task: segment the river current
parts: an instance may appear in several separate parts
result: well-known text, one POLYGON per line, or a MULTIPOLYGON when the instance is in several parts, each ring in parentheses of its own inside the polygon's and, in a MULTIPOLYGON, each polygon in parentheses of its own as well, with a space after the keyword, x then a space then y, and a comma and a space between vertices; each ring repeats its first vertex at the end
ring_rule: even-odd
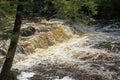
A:
MULTIPOLYGON (((39 24, 33 23, 29 23, 23 24, 23 28, 30 26, 34 27, 37 31, 34 35, 27 37, 21 37, 19 42, 14 61, 12 69, 17 70, 20 74, 16 77, 20 80, 120 80, 120 23, 115 23, 103 26, 88 26, 81 24, 77 24, 70 26, 71 25, 66 25, 63 21, 59 20, 52 20, 44 22, 43 22, 39 24)), ((9 41, 7 42, 6 46, 7 44, 8 46, 9 41)), ((3 40, 2 43, 3 45, 3 40)), ((1 59, 3 58, 2 56, 1 59)))

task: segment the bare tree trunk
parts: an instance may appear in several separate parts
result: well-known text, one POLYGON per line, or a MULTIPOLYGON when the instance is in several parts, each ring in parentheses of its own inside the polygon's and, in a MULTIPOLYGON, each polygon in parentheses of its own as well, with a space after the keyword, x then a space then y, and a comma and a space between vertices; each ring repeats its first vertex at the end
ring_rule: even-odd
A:
MULTIPOLYGON (((23 5, 22 4, 18 4, 17 9, 16 17, 14 25, 13 33, 13 37, 11 39, 10 45, 7 53, 5 62, 4 62, 0 76, 0 80, 10 80, 9 75, 10 75, 10 71, 12 66, 13 61, 16 49, 19 37, 21 24, 22 23, 22 19, 23 5)), ((19 0, 19 2, 22 2, 22 0, 19 0)))

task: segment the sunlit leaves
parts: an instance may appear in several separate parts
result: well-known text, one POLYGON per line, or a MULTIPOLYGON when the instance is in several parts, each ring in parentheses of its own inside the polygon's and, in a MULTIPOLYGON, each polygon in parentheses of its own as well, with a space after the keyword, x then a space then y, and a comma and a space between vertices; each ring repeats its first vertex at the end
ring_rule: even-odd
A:
POLYGON ((3 0, 1 1, 0 2, 0 37, 7 37, 8 34, 11 34, 7 32, 6 34, 5 31, 6 30, 9 28, 13 28, 11 27, 14 20, 15 15, 16 11, 16 4, 12 3, 11 1, 3 0))
POLYGON ((84 23, 84 20, 87 20, 92 16, 96 14, 97 14, 97 7, 95 6, 97 6, 95 2, 93 1, 95 0, 53 0, 53 4, 54 2, 56 9, 57 7, 58 12, 58 16, 61 18, 63 18, 69 20, 70 22, 83 21, 84 23))

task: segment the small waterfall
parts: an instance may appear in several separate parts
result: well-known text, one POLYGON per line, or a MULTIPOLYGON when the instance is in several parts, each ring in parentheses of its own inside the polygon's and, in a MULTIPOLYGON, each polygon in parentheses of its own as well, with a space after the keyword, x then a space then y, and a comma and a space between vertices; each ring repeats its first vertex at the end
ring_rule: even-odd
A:
MULTIPOLYGON (((71 31, 70 30, 68 27, 68 26, 63 25, 55 22, 56 23, 48 22, 44 23, 46 22, 42 23, 36 25, 32 23, 28 23, 23 25, 22 28, 24 29, 28 27, 26 26, 33 26, 31 27, 35 28, 36 32, 34 35, 28 36, 20 36, 19 42, 16 50, 16 54, 15 56, 14 63, 15 63, 20 60, 24 59, 25 54, 26 56, 32 54, 36 52, 34 51, 38 48, 43 49, 47 49, 47 48, 56 44, 60 42, 62 42, 66 40, 70 39, 71 35, 72 37, 72 33, 70 34, 66 33, 68 32, 67 30, 71 31)), ((1 51, 7 52, 8 47, 10 42, 9 40, 5 41, 1 41, 1 42, 0 48, 2 48, 1 51)), ((5 54, 4 55, 5 57, 5 54)))
POLYGON ((31 80, 38 80, 36 79, 43 80, 62 80, 66 79, 71 80, 119 80, 120 78, 119 72, 120 70, 120 41, 119 30, 117 26, 117 32, 116 29, 110 30, 113 28, 106 26, 102 27, 96 26, 98 27, 93 27, 82 25, 83 24, 75 25, 69 27, 69 25, 65 25, 63 22, 55 20, 51 20, 49 21, 43 21, 40 23, 29 23, 23 24, 23 28, 27 28, 27 26, 32 26, 36 31, 33 35, 29 36, 20 36, 20 38, 15 57, 13 67, 13 69, 18 69, 16 70, 21 71, 21 74, 18 76, 19 80, 23 80, 21 78, 25 77, 23 76, 19 76, 24 74, 32 76, 35 75, 31 80), (116 32, 113 31, 115 30, 116 32), (76 34, 73 33, 75 32, 76 34))
POLYGON ((21 38, 20 42, 19 42, 22 47, 24 48, 27 53, 34 53, 36 48, 38 48, 47 49, 48 47, 53 45, 59 42, 61 42, 70 38, 72 36, 68 34, 64 31, 64 29, 63 28, 53 24, 52 26, 50 25, 51 26, 47 25, 49 26, 43 25, 37 26, 36 32, 37 31, 35 35, 27 37, 28 38, 21 38), (39 26, 39 30, 38 28, 39 26))

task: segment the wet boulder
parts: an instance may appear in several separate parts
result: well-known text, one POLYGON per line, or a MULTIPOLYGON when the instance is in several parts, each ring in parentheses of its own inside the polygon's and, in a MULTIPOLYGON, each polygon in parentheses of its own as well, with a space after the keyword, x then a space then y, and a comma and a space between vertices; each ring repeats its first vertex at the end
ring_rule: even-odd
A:
POLYGON ((36 32, 35 28, 31 27, 33 26, 27 26, 29 27, 23 28, 21 30, 21 36, 30 36, 34 34, 36 32))
POLYGON ((2 49, 0 49, 0 54, 4 56, 6 55, 6 52, 2 49))

